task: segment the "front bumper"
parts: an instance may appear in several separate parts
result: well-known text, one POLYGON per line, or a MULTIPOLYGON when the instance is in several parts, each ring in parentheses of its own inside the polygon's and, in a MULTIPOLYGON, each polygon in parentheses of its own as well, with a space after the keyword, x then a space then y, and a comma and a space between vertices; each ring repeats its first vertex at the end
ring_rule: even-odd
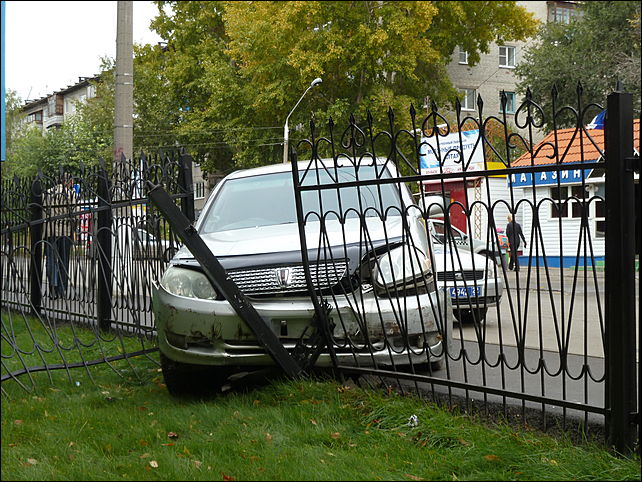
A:
MULTIPOLYGON (((421 363, 437 361, 444 357, 446 346, 451 346, 453 321, 451 301, 442 289, 435 292, 390 299, 377 297, 373 293, 333 296, 327 299, 331 306, 329 317, 334 325, 333 336, 335 354, 340 363, 363 366, 421 363)), ((274 361, 257 340, 250 328, 237 314, 227 301, 207 300, 171 295, 161 284, 155 284, 153 292, 153 307, 158 335, 159 350, 171 359, 183 363, 241 367, 274 365, 274 361)), ((311 322, 315 313, 314 306, 309 298, 295 297, 280 297, 268 299, 252 299, 253 306, 273 330, 288 351, 293 351, 300 337, 311 336, 311 322)), ((326 349, 317 359, 316 367, 332 366, 332 360, 326 349)))
POLYGON ((504 284, 502 278, 486 278, 486 279, 470 281, 438 281, 437 284, 441 289, 445 289, 451 300, 453 307, 458 307, 462 309, 477 309, 497 306, 501 301, 504 284))

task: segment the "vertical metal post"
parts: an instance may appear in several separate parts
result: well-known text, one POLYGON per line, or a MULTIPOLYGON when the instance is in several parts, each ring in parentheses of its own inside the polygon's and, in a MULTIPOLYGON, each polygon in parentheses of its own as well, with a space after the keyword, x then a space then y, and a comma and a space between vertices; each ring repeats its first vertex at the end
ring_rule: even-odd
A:
POLYGON ((30 280, 30 301, 35 314, 40 313, 42 300, 42 293, 41 289, 42 283, 42 271, 43 253, 42 244, 43 222, 43 198, 40 174, 32 183, 30 203, 30 224, 29 228, 30 236, 30 246, 31 252, 29 276, 30 280))
POLYGON ((193 191, 192 158, 189 154, 181 153, 180 160, 181 170, 179 182, 183 192, 188 194, 188 196, 181 199, 181 212, 193 223, 195 219, 194 195, 193 191))
POLYGON ((632 94, 615 92, 608 96, 607 105, 605 140, 606 176, 606 259, 605 263, 606 317, 606 391, 607 427, 609 444, 621 453, 630 452, 634 446, 636 435, 636 425, 633 415, 637 407, 636 342, 635 323, 635 200, 632 158, 633 150, 632 94))
POLYGON ((105 167, 102 165, 100 171, 97 190, 98 198, 97 228, 96 232, 98 261, 97 286, 97 317, 98 325, 101 331, 109 331, 111 323, 112 289, 112 267, 111 263, 112 255, 112 211, 109 181, 105 167))

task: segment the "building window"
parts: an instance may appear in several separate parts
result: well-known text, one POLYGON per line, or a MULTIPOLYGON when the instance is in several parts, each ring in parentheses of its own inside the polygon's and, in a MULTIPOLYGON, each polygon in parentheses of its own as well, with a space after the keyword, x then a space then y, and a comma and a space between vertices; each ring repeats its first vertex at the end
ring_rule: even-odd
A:
POLYGON ((62 95, 54 94, 48 98, 48 116, 50 117, 58 115, 63 115, 64 111, 64 107, 62 95))
POLYGON ((459 48, 459 64, 468 64, 468 52, 462 48, 460 46, 459 48))
POLYGON ((509 46, 499 46, 499 66, 506 68, 515 68, 515 47, 509 46))
POLYGON ((551 187, 550 192, 553 203, 551 213, 551 218, 581 218, 586 206, 581 201, 588 200, 588 194, 585 188, 589 186, 575 185, 577 186, 569 186, 551 187))
POLYGON ((43 120, 43 111, 38 111, 33 113, 32 113, 27 116, 27 121, 28 123, 35 122, 41 124, 43 120))
MULTIPOLYGON (((514 114, 516 110, 516 96, 514 92, 504 92, 504 93, 506 97, 506 101, 505 112, 508 114, 514 114)), ((502 111, 501 102, 501 93, 500 95, 500 112, 504 112, 502 111)))
POLYGON ((205 186, 204 182, 199 182, 201 183, 194 183, 193 185, 194 199, 201 199, 205 197, 205 186))
POLYGON ((570 23, 570 21, 574 14, 574 8, 566 6, 553 5, 549 7, 549 14, 548 18, 549 22, 568 24, 570 23))
POLYGON ((591 205, 594 206, 594 211, 593 215, 595 224, 595 233, 597 238, 605 238, 606 223, 605 219, 606 215, 606 210, 604 198, 605 198, 605 184, 595 184, 595 193, 596 197, 591 201, 591 205))
POLYGON ((464 88, 459 90, 463 94, 463 98, 461 102, 461 106, 462 110, 475 110, 476 94, 475 89, 464 88))

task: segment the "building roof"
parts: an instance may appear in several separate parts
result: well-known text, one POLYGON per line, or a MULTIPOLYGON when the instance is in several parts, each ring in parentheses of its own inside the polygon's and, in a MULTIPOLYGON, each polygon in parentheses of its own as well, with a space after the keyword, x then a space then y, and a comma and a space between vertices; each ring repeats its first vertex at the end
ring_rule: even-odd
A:
POLYGON ((25 100, 22 110, 25 111, 29 109, 33 106, 41 103, 45 103, 50 96, 56 94, 63 94, 63 95, 87 85, 92 81, 96 81, 100 79, 100 74, 96 74, 91 77, 79 77, 79 81, 75 84, 71 85, 39 98, 34 100, 25 100))
MULTIPOLYGON (((534 147, 533 152, 535 156, 532 160, 530 151, 525 153, 512 163, 512 167, 553 164, 558 162, 557 158, 548 156, 554 156, 555 152, 552 146, 558 145, 559 162, 567 163, 578 162, 587 162, 599 160, 604 149, 604 129, 584 129, 577 131, 575 127, 567 129, 560 129, 551 132, 534 147), (555 138, 557 134, 557 145, 555 138)), ((640 148, 640 119, 633 119, 634 150, 639 156, 640 148)))

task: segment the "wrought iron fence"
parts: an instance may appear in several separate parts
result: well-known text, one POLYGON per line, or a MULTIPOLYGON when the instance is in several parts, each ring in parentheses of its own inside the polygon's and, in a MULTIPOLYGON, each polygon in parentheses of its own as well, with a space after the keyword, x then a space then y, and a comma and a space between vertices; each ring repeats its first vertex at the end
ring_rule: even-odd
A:
POLYGON ((577 105, 545 113, 528 95, 510 122, 504 107, 501 116, 486 115, 480 98, 477 113, 467 115, 458 105, 451 121, 435 107, 422 119, 410 108, 410 129, 397 128, 393 111, 388 112, 388 129, 376 131, 371 115, 360 124, 352 117, 346 130, 337 130, 331 120, 323 133, 311 122, 309 138, 300 142, 291 154, 303 259, 308 272, 328 271, 345 273, 349 281, 329 290, 308 275, 308 286, 336 357, 339 371, 476 411, 497 411, 548 430, 551 426, 578 427, 583 434, 607 428, 608 440, 620 449, 631 448, 639 437, 639 412, 636 392, 639 314, 634 313, 640 278, 635 273, 635 221, 639 216, 633 190, 633 125, 629 94, 615 93, 609 97, 606 131, 587 128, 589 121, 603 106, 583 105, 579 86, 577 105), (575 121, 571 129, 558 129, 538 143, 535 136, 547 114, 555 119, 571 114, 575 121), (317 251, 310 259, 304 253, 317 251))
POLYGON ((45 173, 29 178, 15 178, 2 180, 2 254, 1 258, 2 330, 2 381, 13 379, 29 388, 23 379, 28 378, 33 387, 32 373, 89 366, 156 352, 155 329, 151 309, 151 285, 162 273, 167 263, 180 246, 178 240, 167 223, 148 202, 146 180, 164 186, 186 215, 194 216, 190 157, 174 151, 152 157, 142 154, 135 160, 121 159, 109 173, 103 161, 99 166, 45 173))
MULTIPOLYGON (((634 313, 640 285, 634 271, 634 221, 639 215, 634 206, 631 114, 625 93, 609 96, 606 132, 586 128, 588 118, 603 107, 583 104, 578 89, 578 105, 545 113, 528 97, 514 115, 485 116, 482 100, 475 115, 465 115, 459 107, 450 115, 433 108, 423 119, 411 108, 409 129, 399 129, 390 110, 386 130, 376 130, 371 115, 360 124, 352 117, 346 130, 337 130, 331 120, 323 136, 311 122, 310 136, 290 152, 304 277, 324 342, 338 372, 367 383, 378 383, 469 410, 501 413, 545 428, 579 426, 583 433, 605 428, 609 441, 622 450, 634 443, 640 420, 636 393, 639 313, 634 313), (544 116, 574 115, 576 126, 539 143, 535 140, 544 116), (524 241, 520 247, 509 220, 510 213, 523 229, 524 241)), ((189 221, 194 221, 191 161, 185 154, 119 163, 120 169, 108 175, 104 166, 73 173, 46 173, 31 179, 13 179, 2 183, 2 380, 22 380, 36 371, 87 365, 156 350, 150 291, 181 241, 148 199, 147 183, 164 186, 189 221), (141 345, 113 355, 105 349, 133 338, 141 345), (78 336, 72 329, 80 325, 90 328, 89 335, 78 336), (88 349, 99 348, 100 356, 87 360, 88 349), (57 336, 69 327, 68 342, 57 336)))

